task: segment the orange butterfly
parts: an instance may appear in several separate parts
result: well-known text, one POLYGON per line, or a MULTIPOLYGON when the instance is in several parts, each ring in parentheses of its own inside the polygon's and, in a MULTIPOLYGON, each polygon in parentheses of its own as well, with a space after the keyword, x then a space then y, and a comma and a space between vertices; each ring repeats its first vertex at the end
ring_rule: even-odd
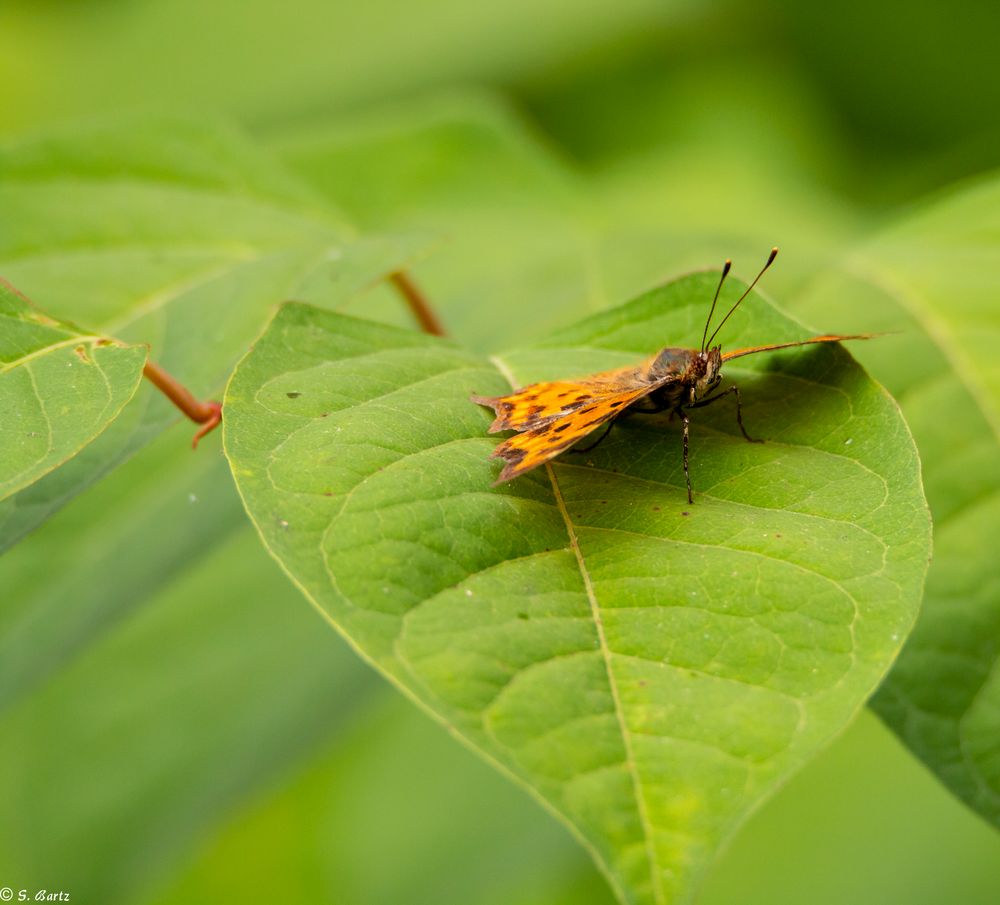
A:
POLYGON ((685 410, 706 406, 730 394, 735 394, 738 427, 749 442, 761 442, 750 437, 743 426, 740 393, 735 384, 712 396, 722 378, 721 363, 751 354, 809 344, 871 338, 876 334, 822 335, 798 341, 756 346, 723 353, 720 346, 710 346, 715 336, 773 262, 779 250, 774 248, 762 270, 717 326, 710 338, 706 338, 722 285, 732 265, 726 260, 705 326, 700 350, 668 347, 639 365, 601 372, 574 380, 536 383, 499 397, 471 396, 472 402, 493 408, 496 417, 489 429, 490 433, 510 429, 520 432, 501 443, 491 455, 506 462, 495 484, 510 480, 552 459, 603 424, 609 425, 595 444, 576 451, 590 450, 605 438, 614 420, 626 412, 670 412, 679 416, 683 425, 683 462, 689 503, 693 503, 688 457, 689 447, 689 420, 685 410))

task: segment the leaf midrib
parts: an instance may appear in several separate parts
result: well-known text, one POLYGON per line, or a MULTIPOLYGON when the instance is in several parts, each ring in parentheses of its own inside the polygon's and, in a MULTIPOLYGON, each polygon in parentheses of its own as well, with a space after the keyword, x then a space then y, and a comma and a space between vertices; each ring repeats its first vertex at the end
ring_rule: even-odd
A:
POLYGON ((597 635, 626 757, 625 766, 631 778, 638 814, 643 831, 644 841, 654 899, 658 905, 665 905, 663 887, 658 881, 655 853, 653 848, 652 831, 631 742, 631 735, 626 723, 617 684, 610 660, 611 652, 606 639, 600 609, 589 573, 581 551, 573 524, 565 504, 558 481, 550 463, 546 463, 545 467, 550 480, 557 507, 562 517, 583 582, 597 635))
MULTIPOLYGON (((610 659, 612 653, 605 637, 599 604, 579 544, 574 525, 569 514, 551 463, 546 463, 545 467, 551 484, 556 503, 562 517, 583 582, 595 627, 618 723, 626 758, 625 764, 631 778, 638 816, 643 830, 644 845, 649 866, 652 892, 656 905, 666 905, 665 893, 659 878, 653 840, 652 828, 632 748, 632 735, 627 726, 610 659)), ((489 358, 514 390, 519 385, 509 365, 499 356, 494 355, 489 358)), ((851 601, 855 615, 850 628, 853 633, 858 611, 857 602, 839 583, 827 576, 819 576, 830 582, 851 601)), ((856 459, 831 453, 833 457, 846 459, 856 464, 856 459)), ((813 516, 824 520, 823 516, 813 516)), ((803 379, 807 383, 813 382, 803 379)))
MULTIPOLYGON (((590 576, 580 548, 576 533, 551 464, 546 462, 545 467, 557 506, 561 516, 580 572, 598 639, 625 754, 625 765, 631 779, 637 812, 643 832, 643 842, 649 867, 651 887, 656 905, 666 905, 663 888, 659 880, 651 826, 631 743, 631 735, 627 726, 616 681, 610 660, 611 653, 605 634, 599 606, 590 576)), ((498 356, 491 356, 490 360, 514 390, 517 385, 510 367, 498 356)))

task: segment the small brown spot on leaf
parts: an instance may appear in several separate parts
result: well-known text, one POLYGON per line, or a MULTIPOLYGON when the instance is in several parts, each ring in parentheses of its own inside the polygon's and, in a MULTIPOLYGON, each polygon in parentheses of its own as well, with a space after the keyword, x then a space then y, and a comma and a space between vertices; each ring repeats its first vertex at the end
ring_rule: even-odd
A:
POLYGON ((86 347, 82 344, 74 347, 74 353, 86 364, 91 364, 92 362, 87 353, 86 347))
POLYGON ((301 392, 294 391, 286 392, 286 396, 290 399, 294 399, 298 398, 302 395, 301 392))

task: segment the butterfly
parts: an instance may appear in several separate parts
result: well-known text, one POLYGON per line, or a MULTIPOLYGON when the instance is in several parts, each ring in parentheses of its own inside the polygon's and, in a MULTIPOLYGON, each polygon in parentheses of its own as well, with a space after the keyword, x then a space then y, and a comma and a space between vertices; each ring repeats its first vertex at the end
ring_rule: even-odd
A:
POLYGON ((496 416, 489 429, 490 433, 511 429, 519 432, 499 445, 491 455, 506 462, 493 486, 512 479, 546 463, 604 424, 607 429, 595 443, 573 451, 588 452, 605 438, 615 420, 626 413, 668 411, 682 420, 682 457, 689 504, 694 502, 689 467, 689 418, 686 411, 706 406, 732 394, 735 398, 737 423, 744 437, 751 442, 763 442, 749 436, 743 424, 741 396, 736 384, 718 392, 722 363, 752 354, 811 344, 870 338, 877 334, 821 335, 797 341, 754 346, 726 352, 712 343, 726 322, 774 261, 779 249, 773 248, 762 270, 708 337, 708 332, 723 283, 731 268, 731 260, 726 261, 709 311, 699 349, 667 347, 640 364, 596 373, 579 379, 536 383, 499 397, 471 396, 471 402, 492 408, 496 416))

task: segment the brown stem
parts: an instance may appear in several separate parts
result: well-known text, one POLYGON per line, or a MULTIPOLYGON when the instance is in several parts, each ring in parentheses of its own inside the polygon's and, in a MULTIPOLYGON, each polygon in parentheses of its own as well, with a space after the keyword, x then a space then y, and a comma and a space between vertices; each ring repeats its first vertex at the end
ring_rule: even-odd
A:
MULTIPOLYGON (((193 437, 192 446, 196 449, 200 439, 217 427, 222 417, 222 404, 214 400, 200 401, 184 386, 157 364, 149 360, 144 367, 144 376, 174 404, 186 417, 202 426, 193 437)), ((431 335, 446 336, 445 330, 426 298, 407 273, 403 271, 396 271, 389 276, 390 282, 404 298, 423 331, 431 335)))
POLYGON ((401 270, 393 273, 389 276, 389 280, 406 301, 411 311, 423 331, 429 334, 437 336, 446 336, 446 331, 424 295, 406 272, 401 270))
POLYGON ((148 361, 144 367, 144 376, 166 396, 186 417, 202 426, 193 437, 192 447, 196 449, 200 439, 210 432, 221 422, 222 412, 221 403, 213 400, 202 402, 195 398, 191 392, 157 364, 148 361))

